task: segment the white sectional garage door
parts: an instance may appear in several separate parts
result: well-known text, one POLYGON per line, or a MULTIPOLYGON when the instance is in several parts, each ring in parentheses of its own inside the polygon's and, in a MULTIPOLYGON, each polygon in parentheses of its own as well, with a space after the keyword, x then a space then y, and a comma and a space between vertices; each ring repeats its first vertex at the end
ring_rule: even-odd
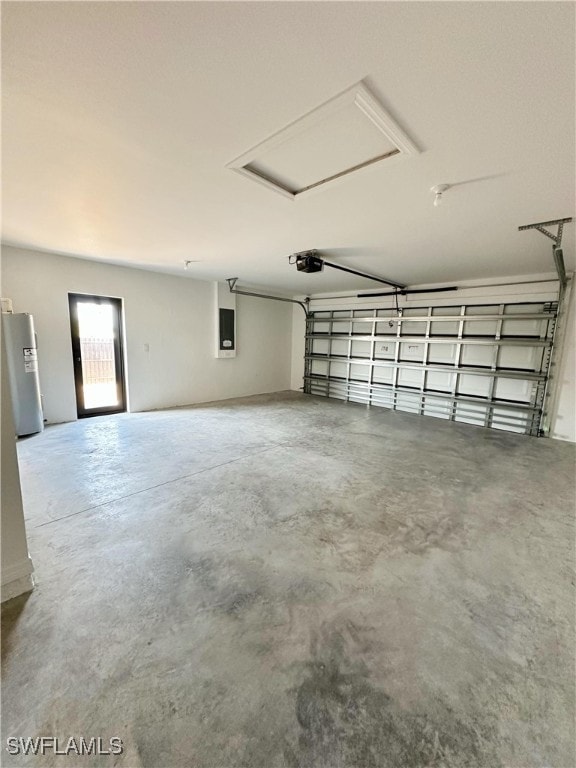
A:
POLYGON ((540 434, 558 306, 553 302, 497 304, 415 307, 404 309, 400 318, 389 309, 341 309, 311 312, 307 320, 304 389, 308 393, 532 435, 540 434))

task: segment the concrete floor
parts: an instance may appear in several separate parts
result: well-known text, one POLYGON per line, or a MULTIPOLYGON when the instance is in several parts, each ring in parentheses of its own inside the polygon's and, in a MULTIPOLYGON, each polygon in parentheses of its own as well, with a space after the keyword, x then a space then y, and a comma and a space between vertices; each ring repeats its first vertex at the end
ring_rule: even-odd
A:
POLYGON ((10 601, 3 609, 3 736, 122 737, 125 749, 123 757, 3 757, 3 766, 123 766, 127 768, 280 768, 574 768, 574 674, 575 446, 287 393, 177 410, 97 418, 48 428, 44 434, 19 443, 30 542, 38 584, 31 596, 10 601))

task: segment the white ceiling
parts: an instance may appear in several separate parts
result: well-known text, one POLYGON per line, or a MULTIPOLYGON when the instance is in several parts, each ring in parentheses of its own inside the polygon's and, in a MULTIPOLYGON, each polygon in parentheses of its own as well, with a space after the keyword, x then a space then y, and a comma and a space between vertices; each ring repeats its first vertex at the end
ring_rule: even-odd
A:
MULTIPOLYGON (((550 241, 537 232, 517 232, 518 225, 573 215, 575 178, 574 4, 561 2, 352 2, 129 2, 3 2, 3 242, 212 279, 239 276, 243 282, 303 293, 376 286, 332 270, 312 275, 300 274, 286 262, 289 253, 316 247, 335 261, 411 284, 550 272, 553 267, 550 241), (380 162, 295 200, 287 199, 225 168, 226 164, 289 123, 362 79, 423 151, 420 155, 380 162), (443 206, 434 209, 430 187, 441 182, 457 185, 445 194, 443 206), (200 259, 184 273, 183 260, 200 259)), ((564 254, 568 269, 574 270, 574 223, 564 229, 564 254)))

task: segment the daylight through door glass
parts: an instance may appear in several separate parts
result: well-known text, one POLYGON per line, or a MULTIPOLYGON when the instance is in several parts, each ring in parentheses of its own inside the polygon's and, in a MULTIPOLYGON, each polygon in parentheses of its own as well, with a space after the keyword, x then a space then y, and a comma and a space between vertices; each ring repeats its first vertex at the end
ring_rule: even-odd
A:
POLYGON ((83 383, 84 405, 86 409, 118 406, 118 399, 114 351, 114 334, 113 307, 109 304, 102 304, 83 302, 78 302, 78 316, 83 383))

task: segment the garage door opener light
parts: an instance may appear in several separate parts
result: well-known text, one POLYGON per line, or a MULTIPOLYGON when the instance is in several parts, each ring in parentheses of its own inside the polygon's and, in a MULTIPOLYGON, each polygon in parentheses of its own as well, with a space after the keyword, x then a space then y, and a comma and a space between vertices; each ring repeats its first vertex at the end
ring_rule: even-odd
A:
POLYGON ((296 264, 297 270, 307 273, 313 273, 323 271, 324 266, 352 274, 384 284, 396 289, 405 289, 406 286, 388 279, 368 274, 354 269, 330 262, 320 257, 319 252, 315 249, 299 252, 289 255, 289 264, 296 264))

